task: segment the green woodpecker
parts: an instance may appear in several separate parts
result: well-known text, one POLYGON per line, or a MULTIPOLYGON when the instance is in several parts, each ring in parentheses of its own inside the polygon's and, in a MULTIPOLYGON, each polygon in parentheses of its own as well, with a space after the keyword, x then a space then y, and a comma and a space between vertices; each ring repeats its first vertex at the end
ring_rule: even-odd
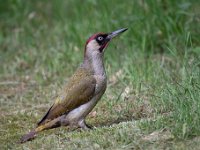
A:
POLYGON ((22 143, 32 139, 36 136, 37 133, 47 129, 49 129, 61 126, 74 125, 79 127, 83 129, 89 129, 90 127, 85 122, 86 117, 91 111, 93 109, 104 93, 106 89, 106 74, 104 66, 103 55, 104 57, 104 51, 110 41, 115 37, 121 33, 127 30, 127 28, 125 28, 109 33, 99 33, 95 34, 88 39, 85 46, 84 57, 83 62, 70 79, 67 84, 60 93, 58 97, 56 98, 54 103, 47 112, 42 119, 38 122, 37 127, 21 138, 20 142, 22 143))

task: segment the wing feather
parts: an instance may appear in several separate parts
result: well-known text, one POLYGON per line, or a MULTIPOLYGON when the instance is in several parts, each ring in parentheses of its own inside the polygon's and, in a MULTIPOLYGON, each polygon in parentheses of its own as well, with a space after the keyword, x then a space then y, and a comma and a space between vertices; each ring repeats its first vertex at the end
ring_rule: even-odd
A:
POLYGON ((38 124, 38 126, 43 124, 60 116, 67 113, 76 108, 88 102, 93 96, 95 94, 96 80, 92 75, 86 75, 82 70, 80 75, 80 72, 78 77, 76 73, 74 76, 61 93, 56 99, 54 103, 42 119, 38 124))

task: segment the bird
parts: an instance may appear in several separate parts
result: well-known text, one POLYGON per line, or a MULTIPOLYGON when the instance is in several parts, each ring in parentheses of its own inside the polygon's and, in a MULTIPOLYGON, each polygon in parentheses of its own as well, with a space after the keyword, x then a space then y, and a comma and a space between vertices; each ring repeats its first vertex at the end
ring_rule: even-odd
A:
POLYGON ((86 116, 90 113, 105 92, 107 85, 107 78, 105 69, 104 64, 104 58, 103 60, 105 50, 108 45, 112 39, 124 32, 129 28, 124 28, 108 33, 100 32, 93 35, 86 41, 84 52, 84 56, 83 61, 75 72, 63 88, 55 99, 53 104, 46 113, 42 119, 38 122, 36 127, 28 133, 22 136, 19 143, 23 143, 31 140, 35 138, 38 133, 44 130, 50 129, 62 126, 75 126, 79 127, 84 130, 92 129, 90 125, 86 124, 85 120, 86 116))

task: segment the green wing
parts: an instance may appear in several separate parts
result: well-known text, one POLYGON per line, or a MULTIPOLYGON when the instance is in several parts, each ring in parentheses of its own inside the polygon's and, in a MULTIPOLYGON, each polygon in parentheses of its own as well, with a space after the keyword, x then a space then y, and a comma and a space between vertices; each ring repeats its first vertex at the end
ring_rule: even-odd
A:
POLYGON ((41 120, 38 124, 39 125, 41 125, 62 115, 67 113, 83 104, 87 103, 93 96, 95 92, 96 80, 92 75, 90 75, 86 74, 83 70, 79 70, 72 78, 64 89, 61 93, 56 99, 54 103, 43 118, 41 120))

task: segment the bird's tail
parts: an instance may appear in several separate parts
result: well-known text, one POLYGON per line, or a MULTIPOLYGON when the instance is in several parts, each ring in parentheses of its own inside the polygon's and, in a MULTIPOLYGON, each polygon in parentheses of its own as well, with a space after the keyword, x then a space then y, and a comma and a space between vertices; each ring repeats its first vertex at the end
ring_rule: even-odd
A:
POLYGON ((24 143, 33 139, 34 139, 37 133, 35 130, 33 130, 28 133, 22 136, 19 143, 24 143))
POLYGON ((45 124, 40 126, 39 126, 28 133, 22 136, 20 140, 20 143, 24 143, 28 141, 32 140, 36 137, 37 133, 38 133, 46 129, 48 129, 46 128, 50 126, 46 126, 49 124, 45 124))
POLYGON ((55 128, 61 126, 62 118, 63 117, 59 117, 55 119, 48 122, 44 124, 40 125, 28 133, 21 137, 20 142, 20 143, 24 143, 31 140, 35 138, 37 134, 38 133, 44 130, 55 128))

